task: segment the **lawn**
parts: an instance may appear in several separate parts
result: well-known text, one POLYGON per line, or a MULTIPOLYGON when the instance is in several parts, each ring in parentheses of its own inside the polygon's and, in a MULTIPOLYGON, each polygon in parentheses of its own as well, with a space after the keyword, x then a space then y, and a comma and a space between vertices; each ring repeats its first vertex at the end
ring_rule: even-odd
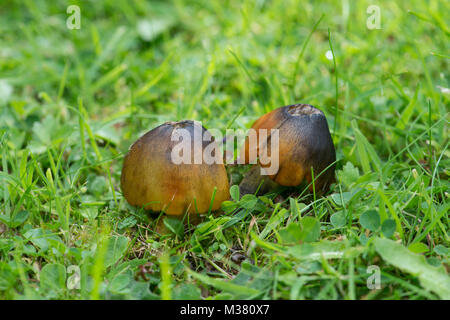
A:
MULTIPOLYGON (((450 35, 450 3, 445 1, 296 1, 292 0, 222 1, 205 0, 143 1, 69 1, 80 9, 80 28, 73 28, 77 11, 68 11, 67 1, 10 1, 0 3, 0 299, 450 299, 449 167, 450 35), (248 129, 257 118, 278 107, 298 103, 309 103, 325 112, 337 154, 336 181, 325 195, 310 193, 304 185, 294 188, 279 188, 263 195, 242 195, 231 185, 231 197, 218 211, 205 214, 199 224, 190 225, 130 206, 122 195, 120 180, 123 158, 133 142, 149 130, 165 122, 193 119, 212 129, 248 129)), ((228 167, 233 186, 246 174, 247 166, 228 167)))

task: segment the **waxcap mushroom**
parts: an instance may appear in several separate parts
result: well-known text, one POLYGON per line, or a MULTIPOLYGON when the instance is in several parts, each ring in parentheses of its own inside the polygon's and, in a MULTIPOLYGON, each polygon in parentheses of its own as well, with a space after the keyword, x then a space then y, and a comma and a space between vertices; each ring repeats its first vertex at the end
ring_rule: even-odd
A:
POLYGON ((124 159, 121 178, 121 188, 124 196, 130 205, 141 207, 154 211, 162 211, 169 215, 181 215, 185 213, 202 213, 219 209, 222 202, 229 199, 229 185, 226 170, 222 163, 215 163, 209 164, 203 161, 203 151, 208 145, 215 143, 214 138, 209 135, 212 141, 204 141, 203 136, 209 133, 199 122, 188 120, 177 122, 167 122, 147 132, 132 145, 124 159), (172 140, 174 133, 178 133, 182 129, 190 134, 190 142, 183 139, 183 143, 189 143, 190 162, 186 163, 173 161, 173 150, 179 147, 180 142, 172 140), (200 131, 201 136, 193 134, 200 131), (201 161, 193 161, 199 157, 201 161), (201 148, 194 148, 195 144, 201 148))
MULTIPOLYGON (((296 104, 278 108, 264 115, 255 121, 251 127, 255 130, 259 140, 259 129, 278 129, 278 169, 276 173, 266 175, 278 184, 284 186, 298 186, 304 181, 311 183, 312 179, 312 166, 315 179, 314 183, 316 191, 325 191, 334 180, 334 176, 336 156, 335 150, 325 115, 322 111, 308 104, 296 104)), ((254 157, 259 157, 263 154, 270 154, 273 148, 271 143, 261 143, 250 145, 248 137, 241 150, 240 159, 241 163, 258 163, 263 169, 268 164, 263 164, 254 157)), ((245 192, 255 191, 255 177, 243 180, 241 187, 245 192)), ((308 187, 312 192, 312 184, 308 187)))

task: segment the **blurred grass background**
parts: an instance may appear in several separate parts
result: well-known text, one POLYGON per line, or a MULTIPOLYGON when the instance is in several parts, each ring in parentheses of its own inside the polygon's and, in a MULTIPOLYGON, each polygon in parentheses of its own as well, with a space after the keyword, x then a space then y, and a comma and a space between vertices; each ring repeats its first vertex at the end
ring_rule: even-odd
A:
POLYGON ((448 188, 449 26, 450 7, 447 1, 190 1, 3 1, 0 5, 0 202, 0 297, 5 298, 202 298, 351 298, 446 298, 449 290, 433 291, 417 274, 427 274, 432 266, 436 281, 448 284, 448 188), (122 157, 134 140, 161 122, 188 119, 200 120, 208 128, 248 128, 255 119, 274 108, 295 103, 309 103, 325 111, 337 150, 338 162, 338 182, 328 197, 316 200, 312 211, 310 196, 273 203, 275 195, 256 199, 236 200, 225 208, 225 219, 210 216, 204 224, 183 235, 182 226, 172 222, 173 236, 155 235, 154 221, 144 213, 129 207, 121 196, 119 185, 122 157), (301 254, 292 254, 270 244, 283 242, 277 232, 308 215, 321 225, 313 244, 339 239, 346 259, 310 261, 301 254), (419 273, 389 259, 374 239, 386 237, 396 240, 418 259, 419 273), (360 217, 370 210, 378 212, 378 219, 395 221, 395 231, 389 237, 378 229, 370 230, 360 217), (372 264, 383 265, 383 289, 370 291, 366 286, 366 267, 372 264), (81 28, 70 30, 66 25, 69 4, 81 7, 81 28), (81 267, 81 289, 67 289, 68 265, 81 267), (368 6, 379 6, 381 29, 368 29, 368 6), (171 273, 172 277, 161 277, 160 267, 171 273), (235 288, 219 278, 234 279, 235 288), (168 252, 164 259, 158 259, 162 252, 168 252))

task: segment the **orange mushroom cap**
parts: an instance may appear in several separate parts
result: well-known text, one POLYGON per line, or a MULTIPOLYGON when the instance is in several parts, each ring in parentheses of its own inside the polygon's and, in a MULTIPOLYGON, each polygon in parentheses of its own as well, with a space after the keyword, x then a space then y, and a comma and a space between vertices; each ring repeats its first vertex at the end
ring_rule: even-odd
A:
MULTIPOLYGON (((326 118, 322 111, 308 104, 296 104, 278 108, 264 115, 255 121, 251 128, 256 130, 258 145, 251 146, 247 137, 240 153, 243 163, 252 163, 264 152, 270 155, 272 150, 270 142, 260 144, 260 129, 268 129, 268 135, 270 140, 270 129, 279 129, 279 141, 278 145, 279 155, 279 168, 277 172, 268 176, 282 186, 299 186, 305 179, 309 184, 312 180, 311 166, 313 170, 316 190, 324 190, 333 182, 334 178, 336 155, 326 118)), ((269 164, 262 164, 258 161, 262 168, 269 166, 269 164)), ((312 183, 309 188, 312 190, 312 183)))
POLYGON ((222 202, 229 199, 229 186, 227 174, 224 165, 219 163, 207 164, 203 158, 203 149, 211 143, 216 143, 212 137, 212 141, 203 141, 202 137, 207 130, 197 122, 188 120, 177 122, 167 122, 149 131, 135 142, 130 148, 124 159, 121 178, 121 187, 124 196, 130 205, 141 207, 154 211, 162 211, 169 215, 181 215, 185 213, 203 213, 219 209, 222 202), (172 140, 172 132, 178 128, 186 129, 191 135, 191 160, 201 151, 201 164, 193 164, 195 162, 175 164, 172 160, 172 150, 178 142, 172 140), (202 150, 194 149, 194 138, 199 144, 202 150), (196 127, 203 135, 199 137, 193 134, 196 127), (214 199, 212 199, 215 187, 214 199))

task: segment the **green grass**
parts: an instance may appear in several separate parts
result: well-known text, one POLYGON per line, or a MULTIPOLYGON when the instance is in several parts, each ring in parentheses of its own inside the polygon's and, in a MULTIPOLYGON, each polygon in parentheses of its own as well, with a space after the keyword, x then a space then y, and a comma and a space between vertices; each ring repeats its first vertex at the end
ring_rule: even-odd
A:
MULTIPOLYGON (((444 1, 236 1, 184 0, 151 2, 118 0, 110 1, 72 1, 81 7, 81 30, 66 29, 66 1, 8 1, 0 5, 0 259, 0 299, 170 299, 449 299, 449 145, 448 134, 449 86, 449 3, 444 1), (248 129, 254 120, 274 108, 295 103, 309 103, 325 111, 337 151, 337 181, 323 198, 300 189, 256 197, 249 195, 224 202, 222 213, 207 215, 201 224, 184 229, 176 220, 164 222, 174 233, 157 234, 157 218, 128 205, 119 190, 122 159, 132 142, 144 133, 165 121, 196 119, 209 129, 248 129), (366 26, 368 5, 380 6, 381 29, 369 30, 366 26), (367 288, 368 266, 378 266, 381 276, 381 289, 367 288), (82 275, 79 288, 70 286, 78 269, 82 275), (328 50, 334 52, 331 60, 325 56, 328 50)), ((234 177, 243 172, 234 169, 234 177)))

